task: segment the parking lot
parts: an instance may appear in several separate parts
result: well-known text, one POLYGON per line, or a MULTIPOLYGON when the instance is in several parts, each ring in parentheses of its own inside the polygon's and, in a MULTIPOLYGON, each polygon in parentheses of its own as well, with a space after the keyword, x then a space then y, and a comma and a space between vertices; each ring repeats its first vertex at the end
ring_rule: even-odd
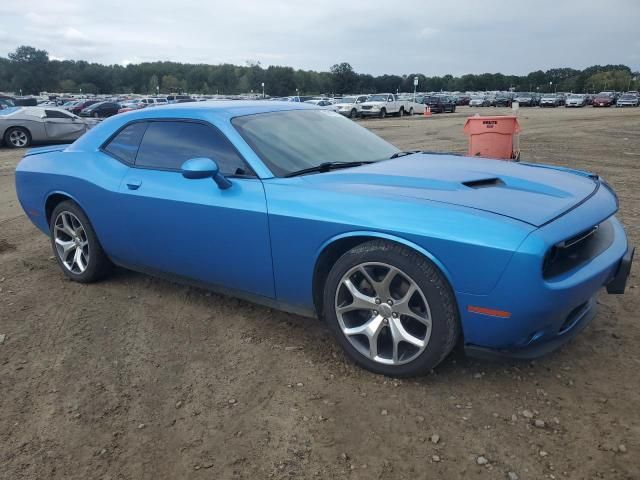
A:
MULTIPOLYGON (((22 151, 0 148, 0 341, 0 477, 10 479, 312 478, 395 479, 483 478, 488 479, 640 479, 640 293, 637 262, 625 296, 600 295, 599 313, 591 325, 562 351, 531 363, 490 363, 467 359, 458 350, 427 377, 399 381, 371 374, 349 363, 322 323, 123 270, 99 284, 83 285, 65 280, 52 255, 48 240, 23 215, 14 191, 14 170, 22 151)), ((632 244, 640 244, 640 109, 520 109, 522 161, 542 162, 599 172, 617 190, 621 205, 620 215, 632 244)), ((469 114, 508 114, 510 109, 461 107, 457 113, 357 121, 402 149, 466 152, 463 123, 469 114)))

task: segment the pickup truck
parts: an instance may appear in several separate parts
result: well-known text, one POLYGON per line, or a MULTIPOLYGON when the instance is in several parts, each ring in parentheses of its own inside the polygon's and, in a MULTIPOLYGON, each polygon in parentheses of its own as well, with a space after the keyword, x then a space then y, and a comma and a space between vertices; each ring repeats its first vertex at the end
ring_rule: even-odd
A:
POLYGON ((364 117, 371 116, 376 116, 380 118, 384 118, 388 115, 393 115, 402 116, 409 111, 408 101, 400 100, 397 95, 389 93, 384 93, 382 94, 374 94, 369 97, 366 102, 362 103, 361 108, 360 115, 364 117))

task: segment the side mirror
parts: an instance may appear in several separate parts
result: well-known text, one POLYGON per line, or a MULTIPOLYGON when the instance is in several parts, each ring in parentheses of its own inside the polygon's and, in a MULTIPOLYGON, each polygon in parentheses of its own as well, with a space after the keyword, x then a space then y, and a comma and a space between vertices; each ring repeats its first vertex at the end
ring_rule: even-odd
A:
POLYGON ((182 165, 181 172, 184 177, 188 179, 195 179, 212 178, 216 183, 220 189, 227 189, 231 187, 231 182, 219 172, 219 168, 216 162, 208 158, 202 158, 195 158, 185 161, 182 165))

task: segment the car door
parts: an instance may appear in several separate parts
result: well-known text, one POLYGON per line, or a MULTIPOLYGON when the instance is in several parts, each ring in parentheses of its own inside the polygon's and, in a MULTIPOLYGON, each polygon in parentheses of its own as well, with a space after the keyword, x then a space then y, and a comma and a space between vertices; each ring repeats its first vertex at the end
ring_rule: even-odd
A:
POLYGON ((266 297, 274 297, 271 251, 265 194, 262 183, 254 174, 229 141, 217 128, 205 123, 185 120, 149 121, 135 156, 135 161, 125 176, 120 188, 121 200, 120 208, 124 229, 123 241, 118 248, 128 264, 176 275, 202 282, 266 297), (222 191, 212 179, 187 179, 181 174, 180 167, 187 159, 205 157, 217 162, 221 173, 231 178, 231 187, 222 191))
POLYGON ((45 109, 45 116, 44 121, 46 134, 49 140, 58 141, 75 140, 86 131, 86 126, 85 122, 78 118, 58 110, 49 109, 45 109))

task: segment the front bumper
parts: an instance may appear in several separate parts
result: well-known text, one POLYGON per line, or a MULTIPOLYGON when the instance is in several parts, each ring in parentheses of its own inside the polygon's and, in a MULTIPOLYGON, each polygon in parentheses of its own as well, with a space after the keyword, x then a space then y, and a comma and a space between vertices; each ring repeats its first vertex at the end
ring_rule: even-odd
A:
POLYGON ((523 358, 531 358, 542 355, 556 349, 577 335, 595 315, 595 298, 599 290, 605 287, 609 293, 619 294, 624 292, 633 259, 634 248, 629 246, 622 224, 611 214, 618 208, 615 199, 607 188, 601 186, 592 198, 565 215, 531 233, 513 256, 502 276, 488 295, 478 295, 456 292, 461 317, 466 350, 472 355, 523 358), (547 279, 543 277, 541 267, 541 254, 546 248, 573 234, 608 221, 613 232, 611 243, 600 253, 566 272, 547 279), (508 316, 492 316, 469 310, 470 305, 507 312, 508 316))

